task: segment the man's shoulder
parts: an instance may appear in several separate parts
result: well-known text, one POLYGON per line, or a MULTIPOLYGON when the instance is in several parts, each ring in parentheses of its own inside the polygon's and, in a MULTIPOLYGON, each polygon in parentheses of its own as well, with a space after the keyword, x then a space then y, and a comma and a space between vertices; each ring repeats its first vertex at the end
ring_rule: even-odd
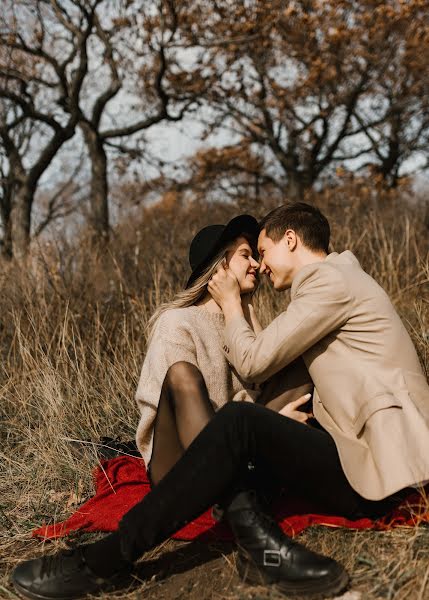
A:
POLYGON ((338 261, 325 259, 323 260, 308 264, 302 267, 296 275, 293 281, 291 289, 291 294, 303 286, 310 285, 335 285, 336 283, 340 283, 343 278, 341 271, 338 267, 338 261))
POLYGON ((339 282, 344 278, 344 274, 351 268, 362 269, 358 260, 351 251, 347 250, 341 253, 333 252, 327 255, 325 259, 308 264, 301 268, 293 280, 292 288, 296 288, 304 283, 317 279, 325 280, 335 282, 339 282))
POLYGON ((326 258, 323 262, 324 264, 336 267, 346 267, 350 268, 352 267, 357 268, 363 270, 358 259, 350 250, 346 250, 340 253, 336 252, 329 253, 326 258))

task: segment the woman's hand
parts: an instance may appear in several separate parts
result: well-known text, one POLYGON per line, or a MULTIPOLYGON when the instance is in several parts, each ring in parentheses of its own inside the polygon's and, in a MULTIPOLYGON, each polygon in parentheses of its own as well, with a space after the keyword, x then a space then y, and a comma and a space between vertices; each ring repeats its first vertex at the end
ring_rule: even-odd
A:
POLYGON ((306 424, 309 419, 313 417, 313 413, 307 413, 298 409, 307 403, 311 397, 311 394, 306 394, 296 400, 290 402, 283 407, 278 413, 290 418, 299 422, 306 424))

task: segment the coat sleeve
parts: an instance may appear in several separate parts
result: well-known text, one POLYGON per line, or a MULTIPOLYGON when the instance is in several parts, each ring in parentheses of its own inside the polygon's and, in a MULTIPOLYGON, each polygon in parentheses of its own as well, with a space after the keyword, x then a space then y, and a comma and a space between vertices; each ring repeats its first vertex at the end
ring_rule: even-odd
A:
POLYGON ((241 377, 249 382, 263 382, 287 365, 324 337, 338 328, 347 320, 351 300, 341 275, 336 269, 325 263, 316 263, 304 268, 303 273, 298 274, 299 282, 294 291, 293 298, 286 311, 282 313, 265 329, 256 336, 243 317, 237 317, 226 326, 224 351, 228 359, 234 366, 241 377))

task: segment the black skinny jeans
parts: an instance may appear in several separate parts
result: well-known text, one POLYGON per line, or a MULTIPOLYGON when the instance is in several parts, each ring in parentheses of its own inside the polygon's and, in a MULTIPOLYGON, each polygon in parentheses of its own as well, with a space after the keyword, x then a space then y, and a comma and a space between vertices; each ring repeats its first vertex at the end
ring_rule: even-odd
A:
POLYGON ((307 426, 255 404, 231 402, 221 409, 194 440, 181 458, 146 497, 126 514, 121 521, 119 529, 122 555, 129 560, 135 561, 146 551, 157 545, 234 490, 250 462, 258 469, 269 468, 270 474, 277 479, 279 485, 315 502, 321 512, 335 514, 355 519, 365 516, 379 516, 386 513, 398 496, 390 497, 381 501, 369 501, 360 496, 349 484, 342 469, 334 441, 325 430, 307 426))

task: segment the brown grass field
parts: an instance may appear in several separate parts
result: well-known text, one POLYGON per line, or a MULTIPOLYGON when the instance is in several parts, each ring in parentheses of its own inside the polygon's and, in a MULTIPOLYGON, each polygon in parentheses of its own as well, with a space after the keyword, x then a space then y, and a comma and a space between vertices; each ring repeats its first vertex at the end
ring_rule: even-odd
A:
MULTIPOLYGON (((141 218, 115 228, 108 249, 92 249, 83 237, 72 244, 51 242, 34 247, 25 264, 0 264, 0 599, 17 598, 9 582, 10 572, 19 561, 64 546, 65 541, 42 543, 31 538, 32 529, 43 522, 63 519, 93 492, 91 472, 97 461, 93 446, 73 444, 70 440, 97 440, 104 435, 132 439, 139 416, 133 398, 145 350, 145 325, 155 306, 179 288, 187 275, 187 247, 194 232, 205 223, 222 221, 237 212, 230 206, 214 205, 208 210, 169 201, 144 212, 141 218)), ((333 248, 338 251, 348 248, 357 255, 365 269, 386 289, 412 336, 427 375, 429 370, 429 276, 428 231, 422 205, 409 205, 389 194, 373 198, 366 192, 342 192, 317 198, 333 225, 333 248)), ((312 528, 299 537, 311 547, 341 560, 352 575, 352 585, 343 600, 390 599, 429 600, 429 528, 422 526, 382 533, 312 528)), ((230 546, 168 542, 148 555, 138 567, 135 586, 108 598, 217 600, 224 599, 274 600, 279 597, 274 590, 248 587, 240 583, 234 569, 234 551, 230 546)), ((257 310, 265 324, 285 307, 287 299, 282 293, 275 296, 264 283, 256 297, 257 310)), ((89 539, 88 534, 74 539, 89 539)))

